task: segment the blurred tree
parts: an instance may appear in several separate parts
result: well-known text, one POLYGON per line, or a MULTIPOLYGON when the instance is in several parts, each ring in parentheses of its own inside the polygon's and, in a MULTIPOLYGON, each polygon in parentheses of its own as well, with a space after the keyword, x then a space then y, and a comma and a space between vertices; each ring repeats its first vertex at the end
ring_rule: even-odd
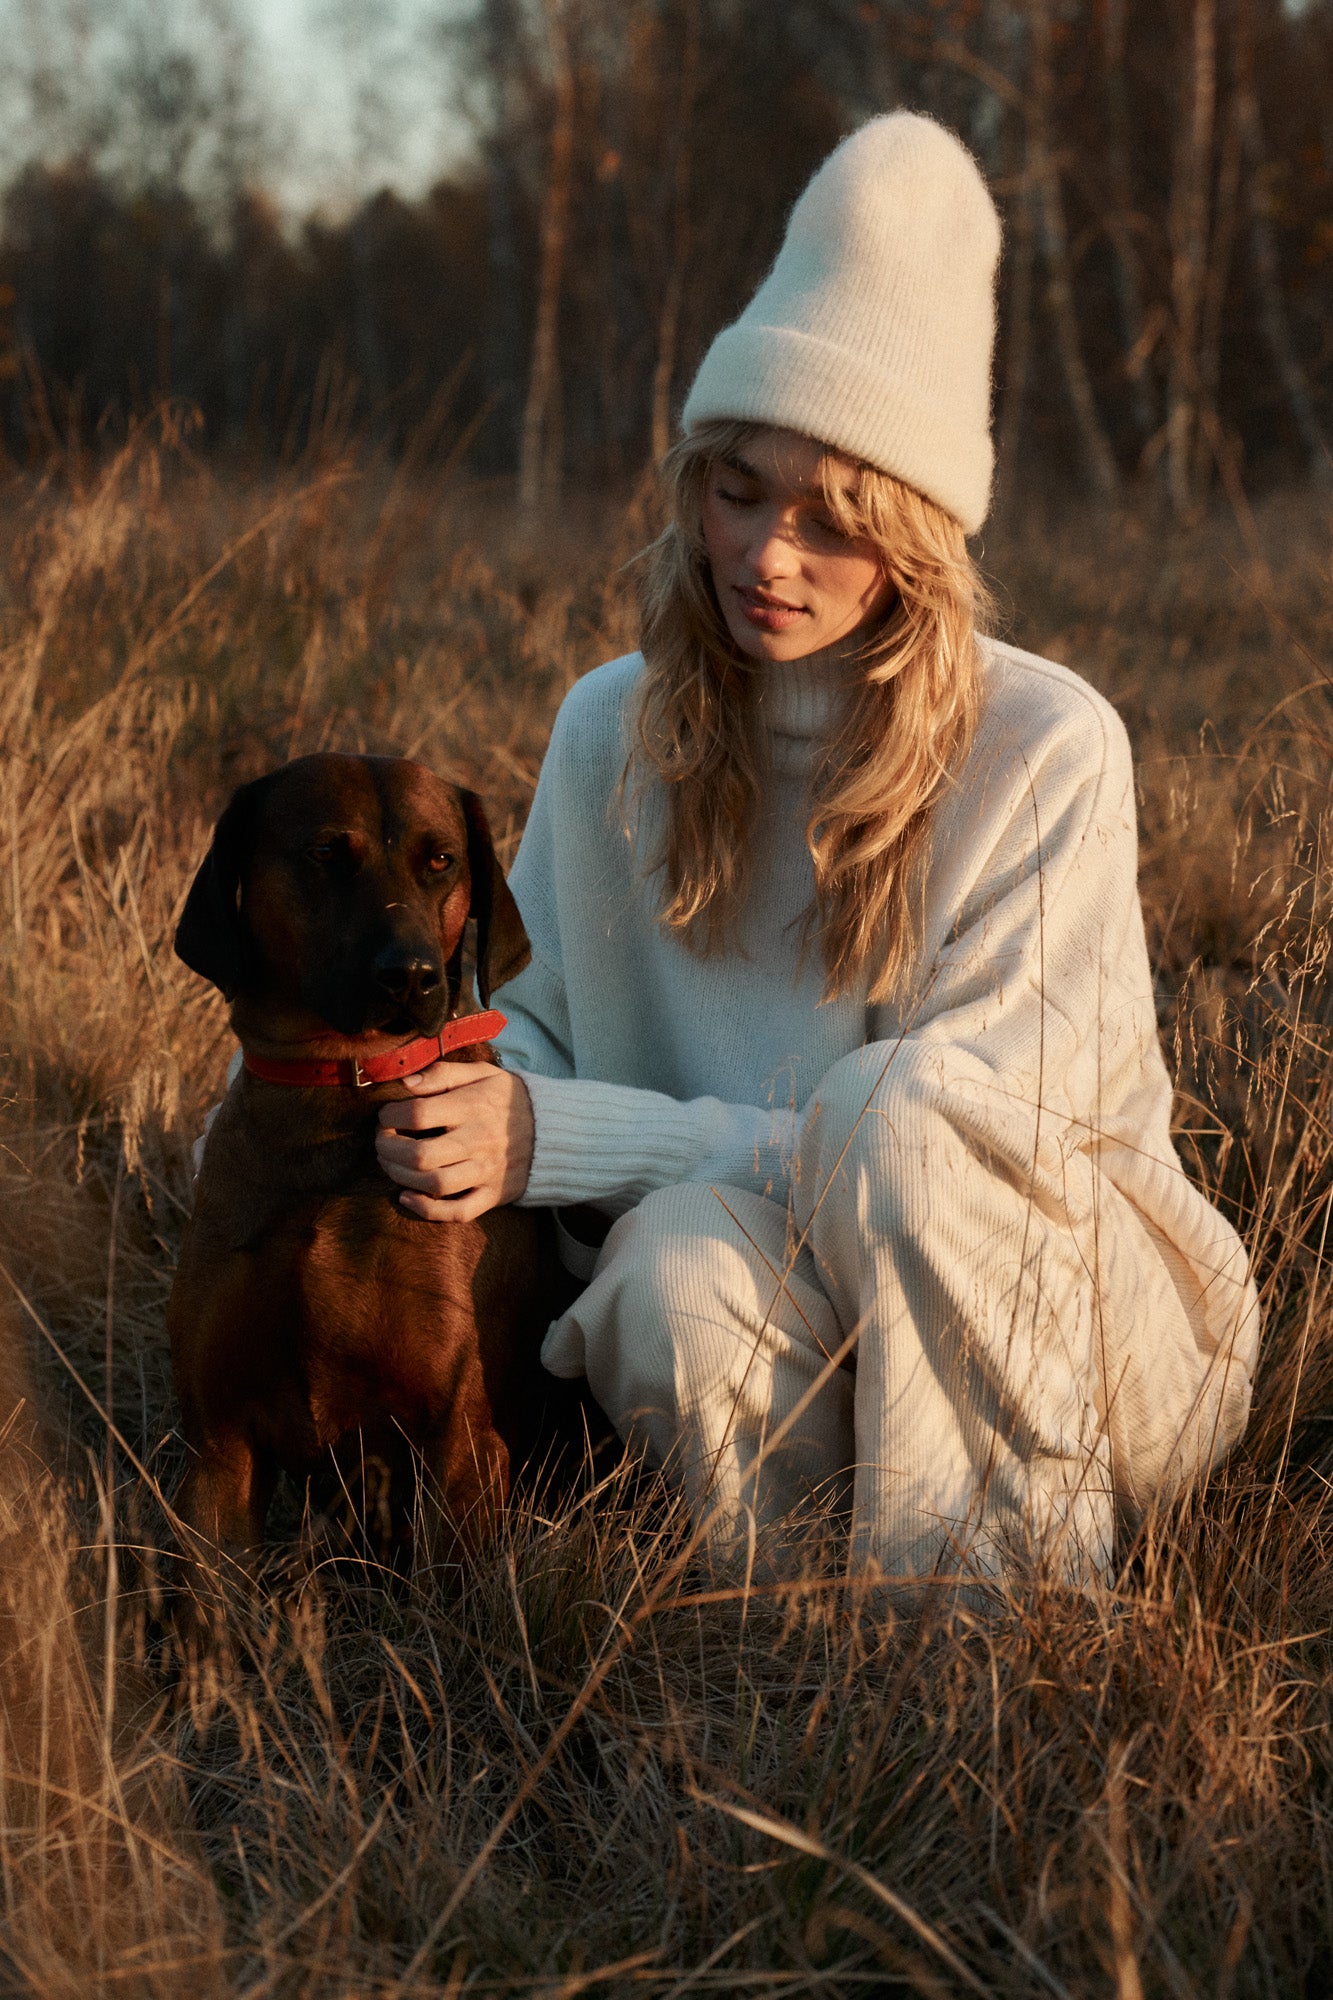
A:
POLYGON ((1166 426, 1166 456, 1168 487, 1174 511, 1183 516, 1192 510, 1196 496, 1196 441, 1202 418, 1198 338, 1210 240, 1212 164, 1216 102, 1217 50, 1216 0, 1185 0, 1180 69, 1181 96, 1169 207, 1172 338, 1166 426))
MULTIPOLYGON (((783 0, 469 0, 432 0, 437 97, 467 115, 473 146, 429 194, 411 199, 381 188, 294 227, 263 189, 277 134, 255 85, 238 0, 201 0, 187 37, 169 0, 0 0, 18 9, 11 64, 0 80, 13 161, 0 220, 0 285, 13 289, 11 350, 30 365, 0 378, 0 433, 14 452, 39 451, 55 417, 92 428, 166 390, 199 406, 207 436, 253 451, 301 450, 313 423, 369 426, 393 450, 437 422, 447 382, 477 470, 516 478, 530 523, 558 504, 561 480, 627 482, 663 447, 702 349, 763 276, 799 188, 844 130, 896 103, 944 117, 974 145, 1005 213, 996 411, 1001 504, 1041 482, 1188 511, 1206 501, 1215 481, 1329 474, 1333 292, 1333 0, 1311 0, 1298 19, 1280 0, 783 0)), ((361 183, 400 152, 396 90, 427 44, 409 42, 401 0, 324 0, 320 17, 352 79, 361 183)))
POLYGON ((671 177, 670 263, 659 315, 651 405, 650 449, 653 460, 660 459, 670 444, 673 393, 682 303, 691 243, 691 193, 696 95, 698 90, 700 57, 700 0, 685 0, 680 71, 679 103, 675 124, 671 177))
POLYGON ((1047 279, 1046 294, 1056 344, 1089 489, 1101 501, 1111 501, 1119 494, 1117 466, 1101 421, 1085 360, 1075 294, 1074 272, 1054 124, 1051 0, 1026 0, 1031 54, 1026 107, 1028 142, 1025 172, 1036 206, 1041 253, 1047 279))
POLYGON ((558 339, 560 298, 568 235, 574 154, 576 102, 573 62, 570 45, 571 0, 543 0, 542 8, 549 61, 552 103, 551 132, 541 203, 538 243, 539 269, 528 382, 522 424, 518 473, 518 503, 521 527, 526 534, 534 528, 544 498, 558 491, 562 452, 558 339))
POLYGON ((1270 159, 1255 76, 1254 15, 1252 0, 1235 0, 1237 23, 1235 122, 1240 150, 1247 168, 1248 228, 1252 272, 1262 329, 1303 450, 1309 474, 1319 485, 1333 484, 1333 462, 1328 435, 1318 413, 1309 378, 1292 335, 1283 290, 1271 192, 1278 163, 1270 159))
POLYGON ((14 286, 3 283, 0 287, 0 383, 12 382, 17 378, 20 368, 20 357, 14 337, 12 316, 16 298, 14 286))
POLYGON ((1114 248, 1114 281, 1122 347, 1127 358, 1126 375, 1130 385, 1130 405, 1139 443, 1146 444, 1155 426, 1147 363, 1149 339, 1144 308, 1141 241, 1142 221, 1134 190, 1133 162, 1136 154, 1127 61, 1127 0, 1100 0, 1098 7, 1106 124, 1105 154, 1108 205, 1105 222, 1114 248))
MULTIPOLYGON (((512 465, 517 448, 520 389, 526 358, 527 289, 524 282, 524 250, 520 239, 522 196, 518 133, 531 87, 520 0, 482 0, 479 41, 470 58, 489 86, 480 112, 478 137, 488 195, 488 249, 491 305, 483 341, 488 394, 494 413, 492 429, 499 439, 501 463, 512 465)), ((455 60, 460 53, 454 40, 455 60)))
POLYGON ((82 158, 127 187, 187 191, 219 217, 239 186, 261 182, 273 162, 270 114, 258 79, 251 36, 236 0, 193 0, 188 16, 168 0, 0 0, 0 32, 7 32, 7 60, 0 68, 0 103, 3 113, 0 171, 7 160, 10 176, 29 164, 82 158))

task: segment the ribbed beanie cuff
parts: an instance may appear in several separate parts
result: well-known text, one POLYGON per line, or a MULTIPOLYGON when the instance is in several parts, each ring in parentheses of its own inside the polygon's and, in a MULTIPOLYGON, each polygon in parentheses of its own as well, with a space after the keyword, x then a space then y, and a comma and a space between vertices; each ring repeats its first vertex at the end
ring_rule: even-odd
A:
POLYGON ((777 261, 740 318, 715 338, 700 367, 682 413, 686 431, 715 416, 796 430, 894 475, 930 496, 974 533, 986 517, 993 463, 989 425, 995 274, 1000 248, 1000 222, 979 170, 962 144, 933 120, 896 112, 861 127, 823 163, 794 207, 777 261))

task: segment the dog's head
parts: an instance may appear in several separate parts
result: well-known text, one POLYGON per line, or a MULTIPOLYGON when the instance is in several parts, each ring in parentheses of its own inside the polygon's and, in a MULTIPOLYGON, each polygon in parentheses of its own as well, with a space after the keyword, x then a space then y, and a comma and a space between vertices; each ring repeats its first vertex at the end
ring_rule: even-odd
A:
POLYGON ((477 797, 405 759, 324 754, 302 758, 237 790, 223 814, 185 903, 174 946, 180 958, 232 999, 279 1015, 288 1023, 310 1017, 348 1037, 368 1032, 436 1032, 458 999, 466 918, 476 918, 479 1000, 527 964, 530 954, 521 919, 496 858, 483 809, 477 797))

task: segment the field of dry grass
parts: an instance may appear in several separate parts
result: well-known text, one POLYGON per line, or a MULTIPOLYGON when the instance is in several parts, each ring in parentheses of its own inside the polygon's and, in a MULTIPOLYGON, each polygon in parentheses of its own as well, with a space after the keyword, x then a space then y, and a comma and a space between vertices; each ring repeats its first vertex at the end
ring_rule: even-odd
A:
POLYGON ((1260 1395, 1247 1445, 1201 1494, 1148 1525, 1099 1603, 1031 1586, 983 1621, 886 1610, 839 1577, 837 1546, 811 1544, 800 1582, 746 1591, 713 1579, 660 1491, 604 1492, 560 1515, 527 1505, 461 1592, 318 1565, 233 1608, 233 1655, 173 1676, 157 1618, 167 1495, 179 1471, 162 1313, 189 1193, 188 1149, 229 1053, 221 1003, 172 958, 172 928, 214 815, 238 779, 316 746, 404 750, 479 785, 512 852, 559 696, 578 673, 631 640, 631 591, 616 567, 644 532, 643 514, 567 524, 536 553, 510 549, 493 501, 445 481, 326 453, 264 478, 210 468, 167 423, 115 454, 5 481, 0 516, 0 1830, 0 1992, 51 1995, 767 1994, 1318 1995, 1333 1989, 1333 1655, 1331 1624, 1333 1021, 1327 982, 1333 746, 1333 527, 1310 501, 1270 502, 1247 537, 1223 520, 1166 539, 1151 523, 1035 523, 986 549, 1014 638, 1075 664, 1123 706, 1140 754, 1146 904, 1188 1163, 1240 1221, 1258 1259, 1268 1320, 1260 1395))

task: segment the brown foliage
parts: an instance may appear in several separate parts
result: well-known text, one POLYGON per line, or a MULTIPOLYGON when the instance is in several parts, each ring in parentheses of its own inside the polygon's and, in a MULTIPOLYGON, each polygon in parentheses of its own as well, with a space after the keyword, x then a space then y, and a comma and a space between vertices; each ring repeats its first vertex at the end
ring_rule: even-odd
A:
POLYGON ((988 553, 1023 614, 1014 636, 1068 658, 1123 703, 1140 749, 1146 898, 1166 1037, 1182 1071, 1182 1141, 1257 1247, 1269 1321, 1252 1436, 1205 1492, 1149 1523, 1104 1597, 1071 1599, 1033 1579, 984 1619, 889 1606, 840 1577, 837 1547, 812 1524, 805 1574, 786 1586, 712 1576, 667 1497, 651 1482, 554 1515, 531 1503, 462 1589, 395 1582, 297 1543, 272 1585, 232 1602, 232 1653, 194 1666, 168 1702, 153 1550, 171 1539, 161 1500, 179 1471, 161 1316, 188 1191, 188 1149, 228 1053, 220 1005, 171 958, 173 922, 214 814, 237 777, 317 745, 405 750, 480 786, 512 850, 558 698, 573 677, 630 637, 614 538, 550 531, 516 560, 476 496, 333 458, 251 485, 215 478, 168 425, 101 465, 70 462, 39 486, 11 484, 0 561, 0 1286, 15 1305, 4 1329, 0 1419, 35 1384, 47 1435, 23 1442, 26 1405, 0 1446, 0 1885, 7 1909, 0 1983, 9 1992, 351 1995, 499 1993, 1291 1993, 1320 1978, 1333 1876, 1327 1745, 1333 1710, 1327 1517, 1329 1102, 1328 1003, 1329 527, 1303 503, 1259 515, 1277 577, 1251 586, 1228 524, 1150 541, 1128 519, 1090 545, 1072 525, 988 553))

